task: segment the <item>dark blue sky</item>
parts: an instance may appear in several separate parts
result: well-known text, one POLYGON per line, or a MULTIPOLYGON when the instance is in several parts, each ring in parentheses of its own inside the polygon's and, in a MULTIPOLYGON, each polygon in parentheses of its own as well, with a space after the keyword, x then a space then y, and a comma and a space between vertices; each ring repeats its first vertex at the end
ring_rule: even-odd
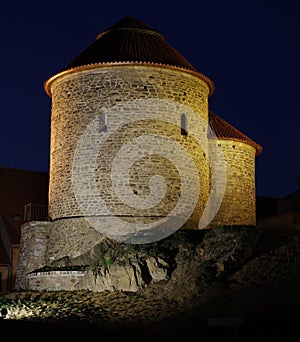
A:
POLYGON ((49 171, 50 120, 51 100, 44 92, 43 85, 46 79, 62 69, 77 53, 94 41, 96 35, 127 15, 133 15, 164 35, 167 41, 183 55, 197 70, 210 78, 215 84, 216 89, 210 100, 210 109, 264 147, 263 153, 256 158, 256 186, 258 195, 282 197, 297 189, 296 176, 300 175, 299 140, 299 114, 300 46, 299 42, 300 24, 297 2, 264 0, 242 1, 185 1, 178 3, 171 1, 82 1, 54 1, 12 2, 1 4, 0 20, 1 36, 1 110, 0 165, 39 171, 49 171))

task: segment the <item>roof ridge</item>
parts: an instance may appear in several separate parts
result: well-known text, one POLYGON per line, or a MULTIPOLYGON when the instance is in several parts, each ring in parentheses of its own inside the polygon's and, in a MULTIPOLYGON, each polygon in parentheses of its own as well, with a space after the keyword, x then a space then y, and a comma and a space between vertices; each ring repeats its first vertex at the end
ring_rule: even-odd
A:
POLYGON ((118 28, 139 28, 153 31, 157 32, 157 31, 147 24, 133 16, 129 15, 124 17, 123 18, 116 22, 107 29, 106 30, 106 31, 118 28))
POLYGON ((153 28, 146 24, 142 21, 133 16, 127 16, 125 17, 98 34, 97 33, 96 39, 98 39, 102 37, 106 34, 110 32, 117 31, 133 31, 137 32, 150 34, 155 35, 157 35, 164 39, 163 35, 156 30, 153 29, 153 28))

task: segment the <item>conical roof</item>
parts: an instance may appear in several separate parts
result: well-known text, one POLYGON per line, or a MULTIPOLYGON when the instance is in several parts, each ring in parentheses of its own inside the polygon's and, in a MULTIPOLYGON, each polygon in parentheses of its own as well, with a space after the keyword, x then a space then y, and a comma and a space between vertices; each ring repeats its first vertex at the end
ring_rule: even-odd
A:
POLYGON ((53 80, 63 73, 71 72, 79 68, 84 69, 104 65, 122 65, 126 64, 133 65, 141 65, 162 66, 187 72, 193 74, 206 82, 209 88, 209 97, 214 91, 214 83, 207 77, 198 71, 177 51, 171 46, 159 32, 132 16, 127 16, 97 35, 95 41, 84 49, 77 55, 58 73, 47 80, 44 84, 44 88, 47 94, 51 96, 50 86, 53 80))
POLYGON ((248 144, 256 149, 256 155, 262 154, 262 146, 258 144, 248 137, 248 136, 241 132, 222 118, 213 112, 209 110, 209 123, 211 131, 208 132, 208 138, 217 138, 221 140, 231 140, 243 142, 248 144), (213 131, 213 134, 210 132, 213 131))
POLYGON ((97 63, 122 62, 140 62, 155 63, 173 66, 181 67, 189 70, 196 71, 194 67, 178 52, 174 48, 169 45, 161 34, 133 16, 127 16, 96 36, 96 40, 82 51, 72 60, 66 65, 66 69, 97 63))

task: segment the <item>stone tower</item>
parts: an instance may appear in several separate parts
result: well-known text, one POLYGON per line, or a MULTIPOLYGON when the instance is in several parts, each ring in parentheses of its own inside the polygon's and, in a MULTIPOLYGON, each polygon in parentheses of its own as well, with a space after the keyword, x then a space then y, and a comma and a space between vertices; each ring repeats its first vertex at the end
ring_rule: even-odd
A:
POLYGON ((214 132, 214 136, 209 136, 209 149, 212 156, 216 155, 216 151, 221 150, 226 166, 223 170, 218 167, 219 159, 210 158, 211 170, 216 169, 216 183, 221 178, 226 178, 226 185, 222 200, 218 210, 209 225, 209 227, 213 227, 225 225, 256 225, 256 198, 255 175, 255 158, 262 153, 262 147, 223 119, 209 110, 209 127, 214 132), (226 176, 222 175, 225 170, 226 176))
POLYGON ((213 83, 206 77, 198 72, 174 49, 168 44, 162 35, 133 17, 126 17, 97 36, 95 41, 77 56, 59 73, 47 80, 44 87, 52 100, 49 211, 53 224, 50 240, 49 259, 65 252, 66 244, 69 253, 81 253, 98 239, 98 232, 125 240, 139 235, 140 241, 156 240, 157 230, 161 239, 174 227, 165 222, 165 217, 195 230, 206 205, 210 189, 207 131, 208 125, 208 99, 214 88, 213 83), (75 244, 68 244, 70 238, 74 239, 75 244), (91 225, 99 229, 91 232, 91 225), (197 189, 197 178, 202 190, 197 189), (181 207, 176 209, 179 200, 181 207), (198 193, 193 195, 193 188, 198 193), (189 220, 185 217, 188 212, 189 220))
POLYGON ((126 17, 96 36, 94 42, 82 51, 62 70, 47 80, 44 85, 46 93, 52 98, 49 197, 49 214, 51 218, 46 232, 43 225, 46 238, 37 262, 33 252, 34 247, 28 242, 29 230, 37 228, 24 227, 22 258, 30 261, 30 269, 20 269, 20 276, 37 268, 65 258, 75 259, 87 252, 106 237, 129 243, 146 243, 162 239, 179 229, 194 229, 211 228, 221 225, 255 225, 255 157, 262 152, 262 147, 208 109, 208 98, 214 93, 214 84, 210 79, 198 71, 155 30, 133 17, 126 17))

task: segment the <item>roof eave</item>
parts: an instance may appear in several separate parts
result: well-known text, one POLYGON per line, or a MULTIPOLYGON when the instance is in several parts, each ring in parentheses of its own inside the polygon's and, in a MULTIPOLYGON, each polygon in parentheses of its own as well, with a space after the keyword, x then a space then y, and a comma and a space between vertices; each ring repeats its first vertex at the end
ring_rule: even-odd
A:
POLYGON ((241 142, 248 145, 252 147, 256 150, 256 152, 255 156, 257 156, 261 154, 263 150, 262 146, 249 139, 250 140, 236 138, 234 137, 220 137, 214 136, 216 137, 209 137, 209 139, 233 141, 241 142))
POLYGON ((209 92, 208 96, 210 97, 213 93, 215 89, 214 83, 206 76, 200 72, 181 67, 166 64, 149 62, 127 61, 122 61, 118 62, 96 63, 84 65, 68 69, 60 72, 48 78, 44 83, 44 89, 47 95, 51 97, 51 86, 53 82, 60 77, 67 74, 80 71, 104 67, 109 67, 126 65, 126 66, 130 65, 134 66, 136 65, 141 66, 141 65, 167 68, 170 69, 177 70, 191 74, 198 77, 203 80, 207 84, 209 88, 209 92))

